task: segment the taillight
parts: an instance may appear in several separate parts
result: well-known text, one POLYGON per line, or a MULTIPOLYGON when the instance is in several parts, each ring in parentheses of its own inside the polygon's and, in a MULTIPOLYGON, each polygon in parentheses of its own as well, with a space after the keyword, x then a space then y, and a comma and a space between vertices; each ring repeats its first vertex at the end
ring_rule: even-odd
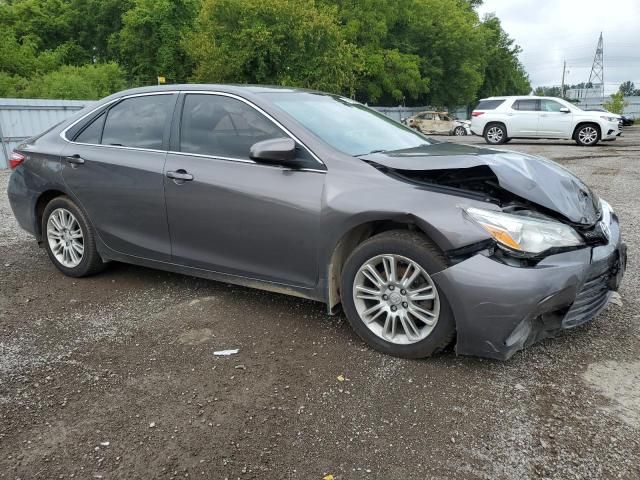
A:
POLYGON ((471 117, 476 117, 480 116, 486 112, 476 111, 472 111, 471 115, 473 116, 471 117))
POLYGON ((10 154, 9 161, 9 165, 11 169, 15 169, 18 166, 23 163, 26 157, 22 154, 18 152, 14 151, 10 154))

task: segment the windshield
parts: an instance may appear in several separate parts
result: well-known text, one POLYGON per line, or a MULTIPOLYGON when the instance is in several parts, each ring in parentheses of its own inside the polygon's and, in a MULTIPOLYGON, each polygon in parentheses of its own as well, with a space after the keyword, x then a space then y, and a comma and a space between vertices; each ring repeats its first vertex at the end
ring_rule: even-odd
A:
POLYGON ((359 156, 374 152, 407 149, 429 144, 428 140, 420 134, 354 101, 344 98, 321 94, 302 92, 265 93, 276 106, 277 106, 293 117, 319 138, 338 150, 353 156, 359 156))

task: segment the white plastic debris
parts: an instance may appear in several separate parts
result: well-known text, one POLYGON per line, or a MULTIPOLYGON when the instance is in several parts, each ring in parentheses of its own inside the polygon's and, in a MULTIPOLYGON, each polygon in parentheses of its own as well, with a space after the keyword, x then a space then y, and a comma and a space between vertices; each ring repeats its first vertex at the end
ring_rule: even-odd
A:
POLYGON ((239 349, 228 349, 226 350, 214 351, 213 355, 214 354, 216 356, 228 356, 236 354, 239 352, 239 349))
POLYGON ((110 442, 106 441, 104 442, 100 442, 100 446, 104 446, 105 447, 110 445, 110 442))

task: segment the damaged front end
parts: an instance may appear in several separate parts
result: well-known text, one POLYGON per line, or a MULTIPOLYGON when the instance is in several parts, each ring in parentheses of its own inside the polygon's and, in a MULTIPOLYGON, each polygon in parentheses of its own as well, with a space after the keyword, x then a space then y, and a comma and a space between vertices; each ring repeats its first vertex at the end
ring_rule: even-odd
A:
POLYGON ((450 303, 455 316, 458 334, 456 353, 506 359, 519 350, 537 341, 591 320, 607 305, 612 292, 618 288, 626 265, 626 246, 621 239, 618 220, 608 204, 595 196, 587 186, 571 173, 553 162, 528 155, 441 143, 436 143, 422 148, 368 156, 363 159, 390 177, 426 189, 473 200, 468 207, 462 199, 459 205, 468 221, 468 227, 485 229, 487 240, 447 252, 452 266, 432 276, 450 303), (487 208, 477 208, 479 200, 487 208))

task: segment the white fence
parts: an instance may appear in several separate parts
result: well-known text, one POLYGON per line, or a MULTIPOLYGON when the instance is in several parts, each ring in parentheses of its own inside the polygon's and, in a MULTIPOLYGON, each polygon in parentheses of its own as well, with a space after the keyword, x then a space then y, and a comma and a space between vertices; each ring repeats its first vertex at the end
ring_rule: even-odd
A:
POLYGON ((72 115, 85 106, 95 103, 91 101, 59 100, 27 99, 14 99, 0 98, 0 169, 8 166, 8 157, 13 149, 26 139, 42 132, 72 115))

